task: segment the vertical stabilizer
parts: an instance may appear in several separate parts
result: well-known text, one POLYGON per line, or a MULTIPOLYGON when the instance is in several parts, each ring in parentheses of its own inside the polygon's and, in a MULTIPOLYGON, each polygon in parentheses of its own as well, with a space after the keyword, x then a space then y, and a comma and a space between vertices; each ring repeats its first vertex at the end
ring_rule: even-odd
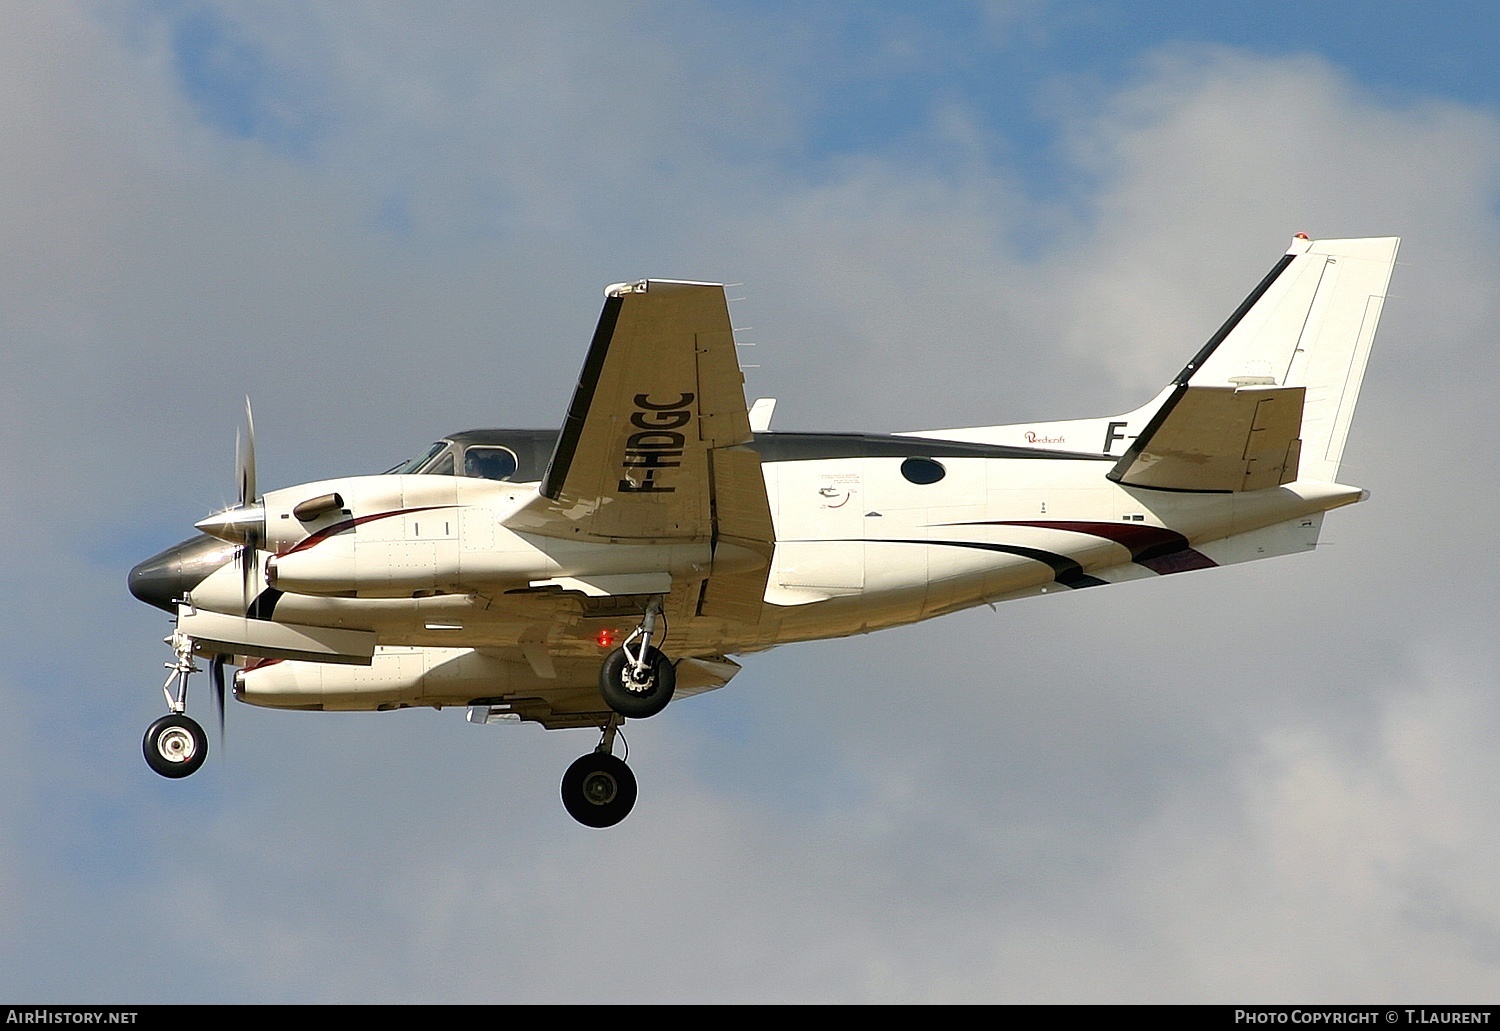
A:
POLYGON ((907 435, 1046 450, 1099 453, 1121 459, 1108 477, 1131 485, 1190 491, 1249 491, 1302 479, 1334 483, 1398 247, 1398 237, 1313 241, 1299 233, 1286 252, 1172 381, 1150 403, 1122 415, 1104 418, 924 431, 907 435))
POLYGON ((1312 241, 1298 237, 1248 309, 1231 320, 1186 367, 1176 382, 1183 387, 1303 387, 1306 392, 1302 412, 1300 478, 1334 482, 1398 248, 1398 238, 1382 238, 1312 241))

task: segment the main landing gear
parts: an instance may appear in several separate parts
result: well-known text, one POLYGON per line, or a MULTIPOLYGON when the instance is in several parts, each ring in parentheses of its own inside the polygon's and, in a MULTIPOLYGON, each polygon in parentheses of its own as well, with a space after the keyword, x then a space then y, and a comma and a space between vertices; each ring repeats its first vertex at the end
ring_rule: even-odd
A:
POLYGON ((144 757, 149 767, 161 776, 175 779, 189 776, 203 765, 209 750, 208 737, 201 726, 185 714, 188 675, 200 670, 193 662, 192 640, 175 631, 163 642, 172 646, 176 654, 175 661, 165 665, 171 671, 163 687, 170 713, 153 722, 147 730, 143 742, 144 757))
POLYGON ((620 647, 611 652, 605 659, 600 669, 600 689, 603 699, 613 711, 628 718, 643 719, 659 713, 670 701, 675 687, 675 669, 670 659, 652 644, 659 621, 665 627, 659 600, 653 599, 647 608, 642 622, 620 647))
POLYGON ((637 799, 637 783, 634 775, 624 761, 611 753, 622 718, 616 715, 605 724, 600 744, 594 751, 579 758, 570 765, 561 782, 561 795, 564 806, 574 819, 588 827, 603 828, 617 824, 629 814, 637 799))
POLYGON ((586 826, 598 828, 611 827, 624 819, 634 806, 637 796, 637 780, 625 762, 612 754, 614 741, 625 718, 642 719, 658 714, 670 702, 675 688, 675 667, 668 658, 652 641, 665 639, 666 620, 662 613, 660 597, 650 600, 641 623, 622 645, 610 652, 601 665, 599 683, 602 698, 614 714, 603 726, 601 741, 595 751, 578 758, 567 770, 560 785, 563 803, 570 815, 586 826))

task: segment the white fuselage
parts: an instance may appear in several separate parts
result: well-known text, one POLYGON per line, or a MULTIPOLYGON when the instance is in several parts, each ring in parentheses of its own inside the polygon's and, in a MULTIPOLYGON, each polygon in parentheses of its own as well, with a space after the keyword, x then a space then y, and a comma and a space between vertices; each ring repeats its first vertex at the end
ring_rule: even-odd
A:
MULTIPOLYGON (((924 458, 929 449, 914 439, 910 449, 921 478, 940 472, 937 482, 912 482, 897 456, 767 461, 762 465, 777 536, 774 559, 758 620, 736 622, 667 610, 673 657, 716 657, 901 625, 984 603, 1306 550, 1315 545, 1322 512, 1361 499, 1358 489, 1303 481, 1265 490, 1216 494, 1170 492, 1121 486, 1104 477, 1112 461, 1061 456, 924 458)), ((373 670, 293 661, 244 680, 243 700, 274 705, 312 704, 291 681, 306 682, 325 708, 458 704, 546 687, 559 662, 594 662, 638 622, 636 613, 589 603, 583 580, 616 576, 702 577, 721 560, 707 542, 588 543, 516 532, 503 524, 535 495, 536 486, 440 474, 331 479, 265 494, 269 610, 261 613, 277 623, 373 632, 378 643, 373 670), (303 524, 291 510, 308 497, 340 494, 344 506, 303 524)), ((196 608, 235 614, 243 596, 238 572, 226 564, 191 592, 196 608)))

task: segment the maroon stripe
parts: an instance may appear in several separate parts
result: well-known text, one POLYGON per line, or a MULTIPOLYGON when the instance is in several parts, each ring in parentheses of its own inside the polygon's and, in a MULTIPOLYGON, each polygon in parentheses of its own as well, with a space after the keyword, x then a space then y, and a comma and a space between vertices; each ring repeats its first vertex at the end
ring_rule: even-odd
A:
POLYGON ((992 521, 958 525, 983 525, 1024 526, 1082 533, 1107 539, 1126 547, 1131 553, 1132 561, 1163 575, 1171 573, 1216 567, 1218 563, 1192 548, 1185 536, 1171 529, 1143 524, 1122 522, 1017 520, 1013 521, 992 521))
POLYGON ((290 554, 307 550, 332 537, 353 530, 360 525, 378 520, 437 509, 457 507, 439 505, 397 510, 344 520, 324 528, 310 535, 284 554, 290 554))

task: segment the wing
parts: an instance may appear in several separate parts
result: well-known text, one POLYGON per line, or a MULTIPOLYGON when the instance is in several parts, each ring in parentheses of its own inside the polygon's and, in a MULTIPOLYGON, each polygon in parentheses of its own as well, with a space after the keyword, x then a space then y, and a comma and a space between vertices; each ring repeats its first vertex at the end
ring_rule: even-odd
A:
POLYGON ((506 521, 513 530, 575 540, 639 543, 711 543, 717 555, 722 545, 732 544, 763 557, 765 568, 746 573, 742 554, 736 573, 711 576, 697 607, 699 614, 747 618, 760 607, 774 536, 759 455, 745 446, 752 438, 741 374, 722 285, 645 279, 610 287, 578 384, 537 497, 506 521))

